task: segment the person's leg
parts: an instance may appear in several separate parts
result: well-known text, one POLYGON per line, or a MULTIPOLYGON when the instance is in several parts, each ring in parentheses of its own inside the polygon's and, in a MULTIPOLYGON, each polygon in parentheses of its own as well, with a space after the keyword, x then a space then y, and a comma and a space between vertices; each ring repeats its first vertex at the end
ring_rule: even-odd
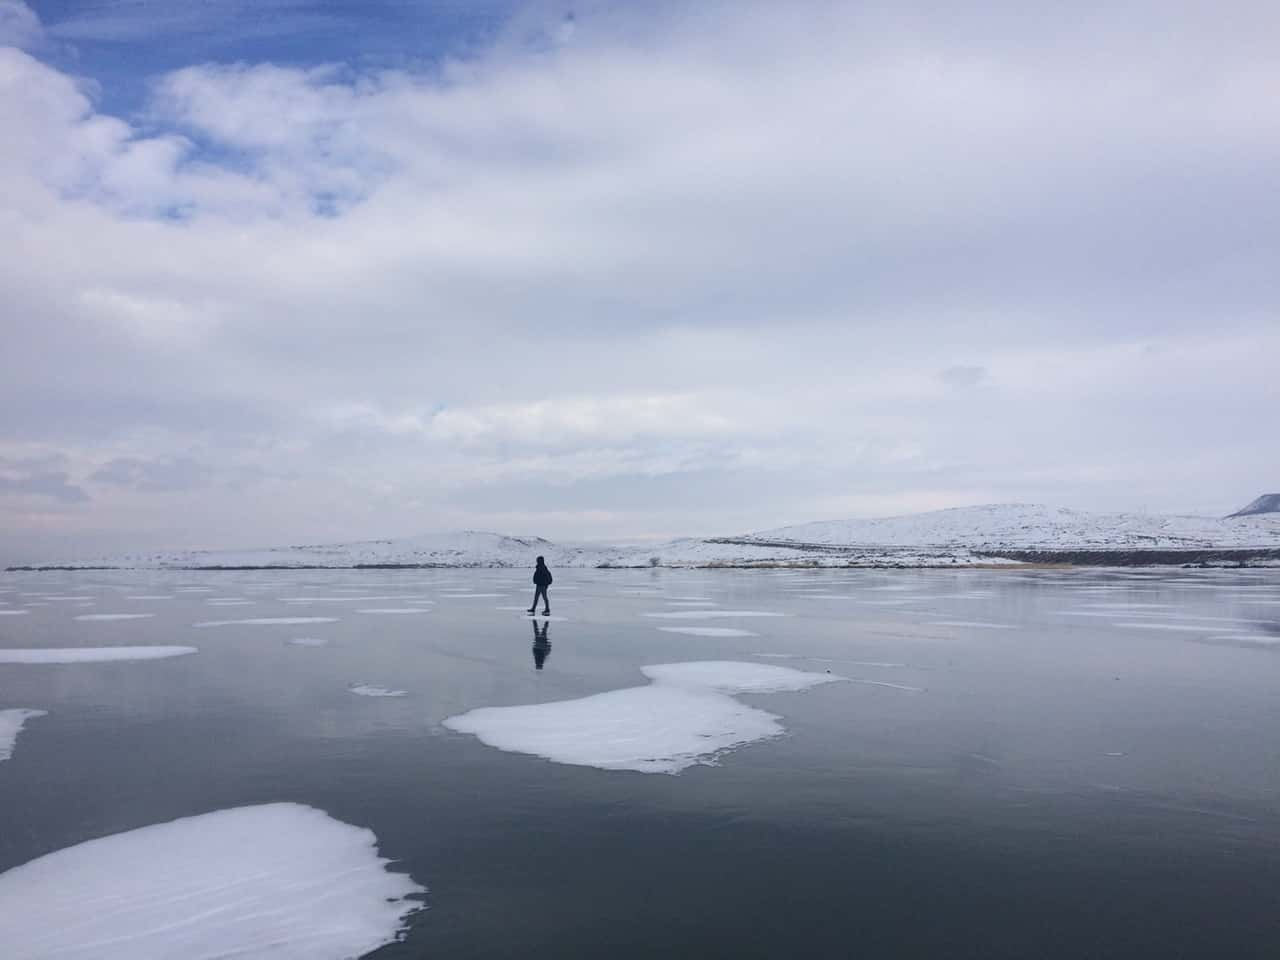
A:
POLYGON ((527 612, 531 614, 536 613, 539 595, 543 592, 543 588, 539 585, 535 585, 535 593, 532 605, 527 612))
POLYGON ((541 589, 544 607, 543 612, 543 616, 550 616, 550 611, 548 593, 548 588, 544 586, 541 589))

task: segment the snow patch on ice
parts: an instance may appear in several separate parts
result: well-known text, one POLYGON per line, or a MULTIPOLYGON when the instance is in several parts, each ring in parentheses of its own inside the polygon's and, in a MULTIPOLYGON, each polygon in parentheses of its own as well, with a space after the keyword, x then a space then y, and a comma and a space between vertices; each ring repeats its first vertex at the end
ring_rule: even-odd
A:
POLYGON ((9 955, 29 960, 80 957, 96 960, 212 960, 229 957, 283 960, 341 960, 361 956, 397 939, 408 916, 420 907, 411 897, 426 892, 407 875, 388 872, 373 832, 335 820, 322 811, 292 802, 222 810, 120 833, 65 848, 0 874, 0 939, 9 955))
POLYGON ((930 625, 964 628, 987 629, 1015 629, 1014 625, 1009 624, 981 621, 953 620, 937 620, 930 621, 930 625))
POLYGON ((27 720, 47 715, 47 711, 22 708, 0 710, 0 761, 6 760, 12 757, 13 752, 17 738, 27 720))
POLYGON ((748 637, 759 636, 755 633, 737 628, 715 627, 659 627, 658 629, 663 632, 682 634, 695 636, 728 638, 737 637, 748 637))
POLYGON ((682 610, 678 611, 653 612, 642 614, 646 617, 666 619, 705 619, 739 617, 778 617, 787 616, 787 614, 776 612, 741 610, 682 610))
POLYGON ((330 596, 288 597, 278 598, 281 603, 302 604, 320 602, 372 602, 395 601, 410 603, 435 603, 432 600, 403 595, 366 595, 362 596, 330 596))
POLYGON ((410 614, 418 614, 432 612, 424 607, 412 607, 410 608, 362 608, 357 610, 356 613, 367 614, 391 614, 395 615, 410 614))
POLYGON ((323 647, 329 644, 328 640, 324 638, 303 637, 291 639, 287 642, 291 645, 305 647, 323 647))
POLYGON ((197 647, 152 645, 146 646, 82 647, 62 648, 30 648, 0 649, 0 663, 55 664, 90 662, 103 662, 159 659, 197 653, 197 647))
POLYGON ((16 616, 29 614, 30 611, 26 609, 4 609, 0 611, 0 616, 16 616))
POLYGON ((1112 623, 1112 627, 1139 629, 1209 633, 1218 628, 1207 625, 1199 625, 1152 622, 1120 622, 1112 623))
POLYGON ((1203 638, 1194 638, 1196 642, 1204 643, 1210 645, 1234 646, 1238 647, 1264 649, 1275 649, 1280 648, 1280 637, 1275 637, 1256 634, 1243 634, 1241 635, 1222 635, 1203 638))
POLYGON ((201 628, 236 625, 297 625, 304 624, 337 622, 338 618, 330 617, 278 617, 276 618, 255 618, 232 620, 204 621, 193 624, 194 627, 201 628))
POLYGON ((476 735, 483 743, 505 751, 536 755, 558 763, 671 775, 697 763, 711 765, 721 753, 754 741, 780 736, 784 731, 777 716, 736 701, 733 694, 795 691, 844 678, 752 663, 722 661, 649 665, 640 669, 652 682, 647 686, 616 690, 573 700, 512 707, 482 708, 446 719, 443 724, 454 731, 476 735))
POLYGON ((393 690, 378 686, 365 683, 357 683, 349 685, 348 689, 351 693, 363 696, 372 697, 401 697, 407 695, 407 691, 401 690, 393 690))
POLYGON ((924 688, 904 684, 900 684, 883 681, 877 681, 855 678, 845 678, 850 682, 858 684, 875 686, 888 688, 911 692, 925 692, 924 688))
POLYGON ((73 618, 78 621, 109 621, 126 620, 148 618, 152 617, 156 614, 150 613, 101 613, 99 614, 85 614, 77 615, 73 618))

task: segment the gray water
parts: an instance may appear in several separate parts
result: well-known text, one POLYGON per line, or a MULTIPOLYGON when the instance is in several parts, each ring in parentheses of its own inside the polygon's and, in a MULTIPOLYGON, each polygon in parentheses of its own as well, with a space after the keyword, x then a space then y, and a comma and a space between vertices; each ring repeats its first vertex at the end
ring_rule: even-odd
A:
POLYGON ((0 575, 0 600, 31 613, 0 617, 0 647, 189 644, 198 655, 148 662, 54 665, 0 664, 0 706, 49 710, 21 734, 13 758, 0 763, 0 871, 89 839, 221 808, 289 799, 375 831, 381 852, 431 890, 405 941, 376 952, 376 958, 534 956, 1277 957, 1280 945, 1280 571, 556 571, 546 662, 535 670, 533 625, 515 609, 531 599, 528 571, 89 572, 0 575), (561 700, 643 683, 640 665, 724 658, 836 673, 858 681, 741 700, 781 716, 787 732, 672 776, 582 768, 497 750, 440 726, 444 718, 473 708, 561 700), (782 612, 783 617, 680 621, 643 615, 698 607, 682 597, 707 597, 724 609, 782 612), (333 616, 332 624, 194 626, 214 619, 333 616), (658 626, 739 627, 759 636, 717 639, 662 632, 658 626), (352 695, 356 681, 407 691, 394 699, 352 695), (76 621, 77 614, 153 612, 146 620, 76 621), (422 615, 358 613, 434 599, 422 615))

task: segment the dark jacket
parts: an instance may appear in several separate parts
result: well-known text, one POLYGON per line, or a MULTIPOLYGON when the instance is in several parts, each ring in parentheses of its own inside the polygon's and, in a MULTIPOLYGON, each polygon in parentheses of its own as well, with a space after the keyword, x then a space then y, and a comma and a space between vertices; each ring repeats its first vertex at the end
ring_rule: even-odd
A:
POLYGON ((540 565, 535 568, 533 576, 533 583, 539 586, 546 587, 551 585, 553 581, 552 575, 549 569, 544 565, 540 565))

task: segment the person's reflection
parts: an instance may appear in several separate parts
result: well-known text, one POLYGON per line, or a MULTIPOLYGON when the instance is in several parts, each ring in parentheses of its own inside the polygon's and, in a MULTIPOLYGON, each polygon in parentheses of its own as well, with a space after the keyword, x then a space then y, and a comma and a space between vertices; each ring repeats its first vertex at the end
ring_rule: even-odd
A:
POLYGON ((533 622, 534 637, 532 651, 536 670, 542 670, 545 662, 551 651, 551 644, 548 637, 549 621, 544 621, 540 629, 536 618, 533 622))

